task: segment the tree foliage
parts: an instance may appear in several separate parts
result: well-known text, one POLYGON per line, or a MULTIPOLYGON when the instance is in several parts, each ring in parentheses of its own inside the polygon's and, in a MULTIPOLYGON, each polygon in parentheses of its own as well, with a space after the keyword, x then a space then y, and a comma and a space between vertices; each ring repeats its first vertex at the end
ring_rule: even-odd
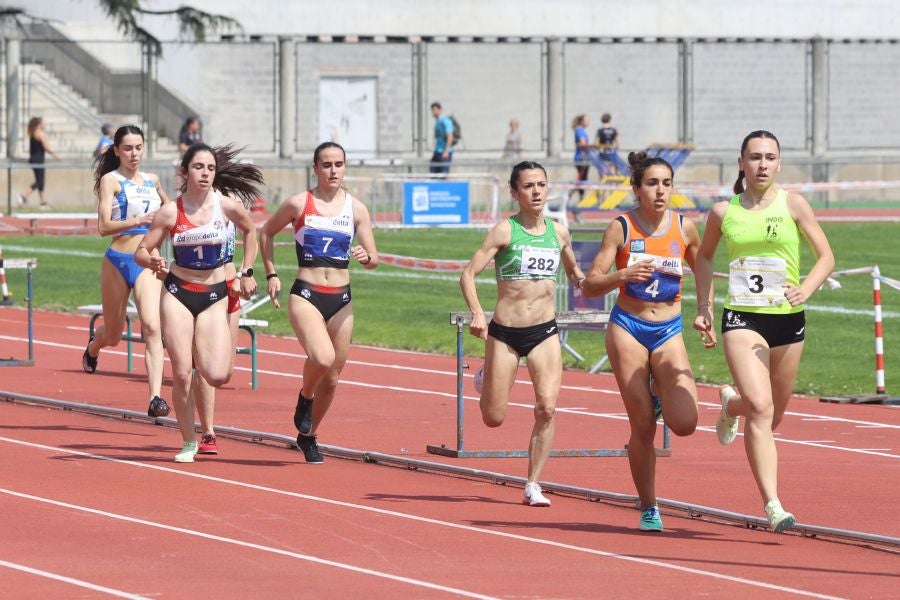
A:
POLYGON ((198 42, 205 40, 208 33, 224 32, 242 30, 240 23, 233 18, 223 15, 208 13, 190 6, 183 5, 171 10, 153 10, 145 8, 140 0, 96 0, 109 17, 117 23, 119 28, 126 36, 151 46, 158 55, 163 51, 161 41, 140 25, 138 20, 143 16, 176 16, 179 23, 179 38, 198 42))

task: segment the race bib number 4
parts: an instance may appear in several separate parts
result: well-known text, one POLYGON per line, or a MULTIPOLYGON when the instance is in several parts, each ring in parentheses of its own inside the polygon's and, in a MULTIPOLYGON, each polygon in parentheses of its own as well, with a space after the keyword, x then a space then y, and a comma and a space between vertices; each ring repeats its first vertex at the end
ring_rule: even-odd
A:
POLYGON ((560 258, 560 251, 557 249, 532 247, 529 246, 522 249, 522 258, 520 269, 520 274, 550 276, 554 276, 559 266, 560 258))
POLYGON ((731 262, 729 267, 729 296, 731 304, 737 306, 774 306, 786 301, 784 294, 784 287, 787 281, 786 276, 786 263, 784 259, 773 257, 743 257, 731 262))
POLYGON ((657 272, 678 277, 683 277, 683 270, 681 257, 665 257, 649 254, 631 252, 628 257, 627 267, 641 261, 652 260, 654 269, 657 272))

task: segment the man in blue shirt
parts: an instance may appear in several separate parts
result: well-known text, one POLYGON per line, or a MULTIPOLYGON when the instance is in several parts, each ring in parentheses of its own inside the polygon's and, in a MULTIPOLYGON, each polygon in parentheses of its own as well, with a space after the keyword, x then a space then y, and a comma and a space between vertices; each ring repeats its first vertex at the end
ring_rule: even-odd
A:
POLYGON ((432 114, 436 120, 435 125, 434 134, 436 145, 431 161, 430 170, 431 173, 449 173, 453 153, 454 129, 451 117, 442 115, 442 107, 440 103, 435 102, 431 104, 432 114))

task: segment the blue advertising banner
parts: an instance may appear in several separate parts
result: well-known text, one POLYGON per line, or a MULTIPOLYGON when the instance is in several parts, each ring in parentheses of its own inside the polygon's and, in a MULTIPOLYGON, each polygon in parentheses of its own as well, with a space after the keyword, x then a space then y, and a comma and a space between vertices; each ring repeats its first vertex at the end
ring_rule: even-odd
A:
POLYGON ((403 223, 413 225, 443 225, 447 224, 464 225, 470 223, 469 183, 464 181, 453 182, 441 181, 420 181, 416 182, 404 182, 403 223))
MULTIPOLYGON (((588 310, 592 309, 603 310, 607 310, 612 307, 606 307, 606 296, 590 297, 585 296, 580 289, 570 285, 568 292, 568 310, 588 310)), ((572 247, 577 263, 585 274, 589 272, 593 261, 600 248, 601 243, 599 240, 595 241, 572 240, 572 247)))

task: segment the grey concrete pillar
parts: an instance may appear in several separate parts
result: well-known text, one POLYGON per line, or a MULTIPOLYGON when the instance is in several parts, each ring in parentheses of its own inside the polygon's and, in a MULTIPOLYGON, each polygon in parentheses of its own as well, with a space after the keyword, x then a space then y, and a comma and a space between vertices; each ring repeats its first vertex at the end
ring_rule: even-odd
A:
POLYGON ((679 54, 679 91, 680 111, 679 135, 681 143, 692 144, 694 139, 693 122, 693 54, 694 40, 681 40, 679 54))
POLYGON ((546 109, 547 113, 545 120, 547 124, 546 136, 548 157, 555 158, 561 156, 563 149, 563 142, 565 131, 563 99, 564 95, 564 73, 563 44, 561 38, 551 38, 548 42, 547 62, 548 82, 546 109))
POLYGON ((828 41, 818 36, 812 39, 812 107, 811 124, 812 136, 811 151, 814 156, 821 156, 827 151, 828 141, 828 60, 828 41))
POLYGON ((279 95, 279 157, 288 159, 293 158, 296 147, 296 76, 295 53, 295 41, 289 36, 279 36, 279 78, 280 82, 279 95))
POLYGON ((427 90, 427 47, 425 41, 418 41, 413 44, 413 53, 415 88, 414 113, 413 117, 414 145, 417 157, 422 158, 426 156, 427 131, 426 118, 431 116, 429 105, 431 101, 426 98, 427 90))
POLYGON ((6 136, 7 142, 6 153, 8 158, 12 159, 16 158, 19 138, 19 114, 20 110, 19 103, 21 44, 20 40, 7 38, 5 44, 6 74, 7 72, 6 84, 7 126, 6 136))

